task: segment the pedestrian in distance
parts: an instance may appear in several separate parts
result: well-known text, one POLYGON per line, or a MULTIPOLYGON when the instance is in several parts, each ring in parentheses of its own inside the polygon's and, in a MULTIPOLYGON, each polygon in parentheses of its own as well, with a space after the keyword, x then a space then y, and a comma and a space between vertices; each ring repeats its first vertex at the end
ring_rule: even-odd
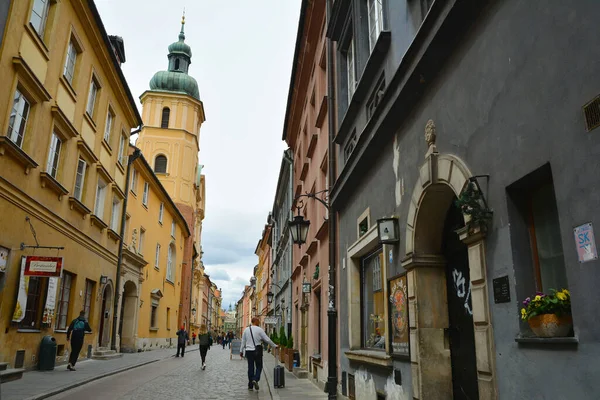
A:
POLYGON ((199 333, 198 337, 199 341, 199 348, 201 357, 202 365, 202 370, 205 370, 206 366, 206 358, 207 352, 210 348, 213 342, 212 337, 208 331, 206 325, 202 323, 199 333))
POLYGON ((181 357, 184 357, 186 344, 189 339, 189 337, 187 331, 186 331, 184 326, 181 326, 181 329, 176 333, 178 337, 177 353, 176 357, 179 357, 180 351, 181 349, 181 357))
POLYGON ((227 336, 223 333, 222 336, 222 346, 224 350, 227 344, 228 340, 227 336))
POLYGON ((262 342, 266 342, 275 349, 278 346, 270 339, 259 325, 260 319, 255 316, 252 320, 252 324, 244 330, 242 337, 240 356, 244 358, 244 352, 248 363, 248 390, 259 389, 259 383, 263 365, 263 349, 262 342))
POLYGON ((92 330, 85 317, 85 311, 81 310, 79 316, 79 317, 73 320, 69 326, 67 332, 67 341, 70 341, 71 346, 71 352, 67 369, 71 371, 75 371, 75 365, 78 359, 79 354, 83 345, 85 332, 91 332, 92 330))
POLYGON ((195 345, 196 335, 195 330, 192 334, 192 341, 193 345, 195 345))

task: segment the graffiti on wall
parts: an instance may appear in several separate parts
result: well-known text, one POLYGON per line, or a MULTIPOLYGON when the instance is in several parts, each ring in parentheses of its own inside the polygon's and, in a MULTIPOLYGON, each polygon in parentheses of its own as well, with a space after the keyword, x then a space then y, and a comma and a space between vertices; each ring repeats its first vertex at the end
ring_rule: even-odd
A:
POLYGON ((473 315, 471 306, 470 302, 471 290, 471 281, 467 282, 462 272, 454 269, 452 273, 453 281, 457 297, 464 299, 464 307, 467 313, 472 316, 473 315))

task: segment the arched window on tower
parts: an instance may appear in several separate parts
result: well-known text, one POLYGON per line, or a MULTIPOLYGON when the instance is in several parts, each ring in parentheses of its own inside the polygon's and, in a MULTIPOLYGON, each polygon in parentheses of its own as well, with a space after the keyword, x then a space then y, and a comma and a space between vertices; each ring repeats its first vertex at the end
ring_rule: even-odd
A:
POLYGON ((166 173, 167 171, 167 160, 166 156, 162 155, 160 155, 155 158, 154 172, 157 173, 166 173))
POLYGON ((180 64, 180 60, 178 59, 176 59, 175 62, 175 70, 177 70, 178 72, 180 64))
POLYGON ((168 107, 164 107, 166 108, 163 108, 162 113, 161 128, 168 128, 169 126, 170 110, 168 107))

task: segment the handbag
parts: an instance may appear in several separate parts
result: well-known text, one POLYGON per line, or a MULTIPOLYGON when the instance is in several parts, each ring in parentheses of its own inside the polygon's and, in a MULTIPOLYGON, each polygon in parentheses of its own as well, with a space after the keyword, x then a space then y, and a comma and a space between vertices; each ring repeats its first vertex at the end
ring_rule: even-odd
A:
POLYGON ((262 344, 258 345, 256 345, 253 335, 251 327, 250 328, 250 332, 254 346, 255 346, 255 351, 257 356, 262 357, 263 355, 263 348, 262 344))

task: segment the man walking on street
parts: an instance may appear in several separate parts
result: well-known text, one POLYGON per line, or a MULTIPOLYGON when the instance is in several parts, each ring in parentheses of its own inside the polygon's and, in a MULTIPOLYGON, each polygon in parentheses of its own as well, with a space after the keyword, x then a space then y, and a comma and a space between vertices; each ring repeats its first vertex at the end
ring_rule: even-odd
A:
POLYGON ((78 318, 74 319, 69 326, 67 332, 67 341, 71 341, 71 353, 69 359, 69 363, 66 368, 71 371, 75 371, 75 365, 78 359, 79 354, 83 345, 85 332, 90 332, 92 331, 90 326, 86 320, 85 315, 85 311, 81 311, 78 318))
POLYGON ((189 339, 188 333, 187 332, 184 327, 185 326, 181 326, 181 329, 176 333, 178 337, 177 353, 176 357, 179 357, 180 351, 181 349, 181 357, 184 357, 185 353, 185 348, 186 344, 189 339))
POLYGON ((260 322, 259 318, 255 317, 252 320, 252 325, 246 328, 243 333, 239 356, 244 357, 244 350, 248 365, 248 390, 259 389, 259 384, 263 362, 263 350, 262 341, 266 342, 274 348, 278 347, 266 334, 262 328, 258 326, 260 322))

